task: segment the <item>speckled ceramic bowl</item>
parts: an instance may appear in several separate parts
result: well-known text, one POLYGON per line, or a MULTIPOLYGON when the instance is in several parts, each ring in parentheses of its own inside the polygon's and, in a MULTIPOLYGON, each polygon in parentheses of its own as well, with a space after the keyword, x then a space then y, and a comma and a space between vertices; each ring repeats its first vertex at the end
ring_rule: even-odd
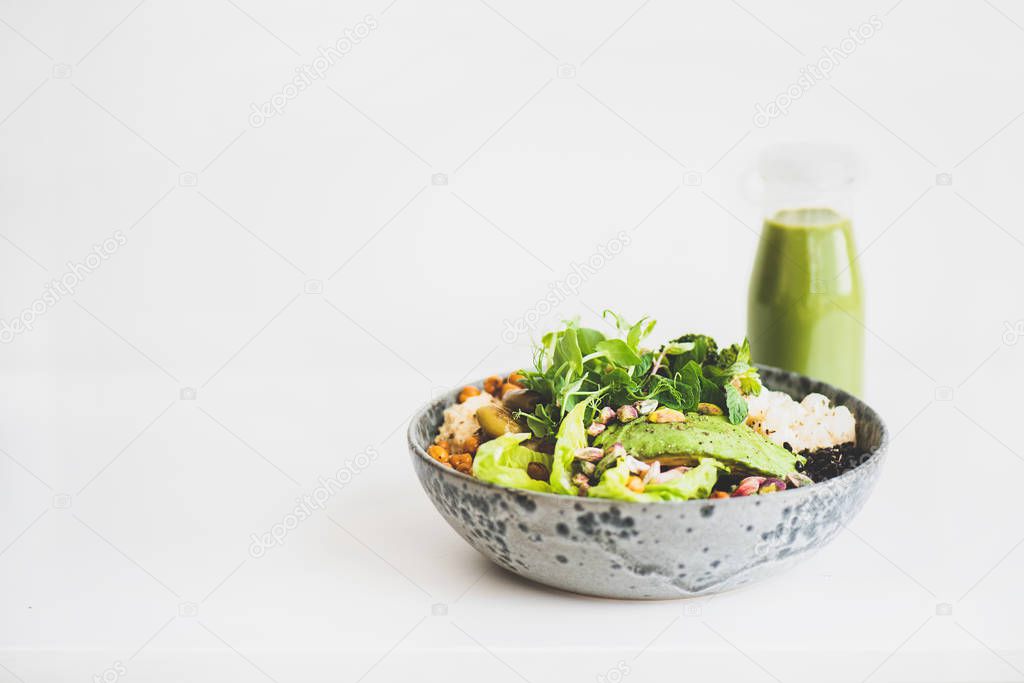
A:
POLYGON ((503 568, 537 582, 573 592, 605 597, 635 599, 663 599, 701 596, 728 590, 778 573, 829 542, 862 507, 878 477, 888 438, 883 421, 869 406, 835 387, 774 368, 760 367, 765 385, 800 398, 815 391, 850 409, 857 418, 857 440, 866 453, 859 466, 829 481, 767 495, 724 499, 650 503, 632 503, 531 492, 504 488, 463 475, 434 461, 425 452, 441 423, 444 408, 455 400, 457 390, 426 405, 411 421, 408 436, 413 464, 425 491, 446 521, 474 548, 503 568))

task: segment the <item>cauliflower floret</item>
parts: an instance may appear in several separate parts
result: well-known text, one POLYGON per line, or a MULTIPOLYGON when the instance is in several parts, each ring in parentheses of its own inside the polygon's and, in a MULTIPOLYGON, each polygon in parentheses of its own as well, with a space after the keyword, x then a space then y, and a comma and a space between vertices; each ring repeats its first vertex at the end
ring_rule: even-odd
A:
POLYGON ((832 408, 827 397, 820 394, 809 394, 799 403, 783 392, 764 390, 758 395, 747 397, 749 413, 746 424, 778 445, 788 444, 795 452, 812 451, 842 444, 855 442, 855 418, 846 406, 832 408))

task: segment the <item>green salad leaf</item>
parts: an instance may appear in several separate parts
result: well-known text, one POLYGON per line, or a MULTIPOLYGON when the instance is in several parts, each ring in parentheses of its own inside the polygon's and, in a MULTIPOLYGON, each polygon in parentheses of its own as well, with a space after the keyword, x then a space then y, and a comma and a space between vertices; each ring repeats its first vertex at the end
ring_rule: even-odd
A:
POLYGON ((588 497, 595 497, 636 502, 648 502, 656 499, 650 497, 644 493, 637 493, 628 488, 626 484, 631 474, 624 458, 620 458, 615 466, 606 470, 597 485, 590 488, 588 492, 588 497))
POLYGON ((632 367, 641 363, 641 357, 627 342, 620 339, 603 340, 597 344, 597 350, 603 353, 611 362, 624 367, 632 367))
POLYGON ((532 450, 520 444, 531 436, 529 434, 506 434, 480 445, 473 460, 473 475, 480 480, 512 488, 526 489, 543 492, 551 492, 552 488, 547 482, 532 479, 527 472, 527 468, 531 462, 538 462, 550 468, 552 463, 552 456, 532 450))
POLYGON ((732 424, 737 425, 745 421, 749 413, 749 408, 747 403, 737 388, 731 384, 727 384, 725 389, 729 420, 732 424))
POLYGON ((616 466, 606 471, 598 484, 589 490, 589 496, 636 502, 648 502, 701 499, 709 496, 717 480, 719 470, 729 471, 724 465, 710 458, 703 458, 697 466, 683 473, 678 477, 664 483, 648 483, 643 493, 637 493, 629 489, 626 485, 630 475, 625 459, 620 459, 616 466))
POLYGON ((734 344, 729 347, 718 352, 714 363, 706 366, 705 374, 724 385, 735 379, 739 382, 741 391, 746 394, 759 394, 762 388, 758 372, 751 364, 751 354, 749 341, 745 339, 741 344, 734 344))
POLYGON ((576 450, 587 446, 587 435, 584 423, 584 416, 589 406, 589 402, 583 402, 574 407, 562 422, 559 428, 551 468, 550 486, 554 493, 576 495, 579 488, 572 483, 572 472, 571 468, 576 450))
POLYGON ((748 341, 721 349, 713 338, 699 334, 682 335, 654 349, 641 348, 641 344, 653 333, 656 322, 646 317, 632 323, 614 311, 605 311, 603 316, 614 324, 618 336, 607 337, 598 330, 582 327, 575 321, 567 321, 561 329, 544 334, 535 354, 533 368, 521 370, 524 386, 540 395, 541 399, 532 412, 517 415, 538 438, 555 436, 570 412, 580 405, 587 405, 581 420, 589 425, 601 406, 619 406, 653 399, 665 407, 686 412, 694 411, 701 402, 717 405, 735 425, 746 419, 746 405, 743 395, 760 393, 761 385, 756 368, 752 365, 748 341))
POLYGON ((639 350, 639 345, 641 341, 652 333, 657 321, 652 320, 645 316, 635 323, 631 324, 623 317, 611 310, 605 310, 602 315, 605 318, 611 317, 614 321, 618 332, 626 334, 626 344, 635 352, 639 350))
POLYGON ((654 330, 656 322, 645 316, 633 322, 613 311, 604 311, 603 318, 615 327, 611 334, 580 325, 576 320, 565 321, 561 328, 544 334, 535 349, 533 368, 520 370, 522 386, 532 392, 529 411, 517 411, 515 418, 530 429, 530 434, 506 434, 479 446, 472 469, 479 479, 509 487, 564 494, 643 502, 706 498, 711 493, 721 471, 737 475, 787 476, 804 459, 773 443, 744 424, 749 412, 746 396, 759 394, 763 388, 747 340, 721 348, 713 337, 701 334, 685 334, 652 348, 642 346, 654 330), (658 484, 656 476, 644 484, 642 494, 627 487, 631 475, 625 453, 650 462, 658 459, 662 468, 686 467, 658 484), (608 410, 634 406, 641 419, 610 420, 608 410), (532 435, 555 447, 551 455, 535 451, 522 444, 532 435), (540 463, 551 471, 548 481, 533 480, 527 471, 531 463, 540 463), (669 413, 650 413, 656 407, 687 413, 684 419, 664 419, 669 413), (591 451, 576 453, 591 444, 591 451))
POLYGON ((707 498, 711 493, 718 477, 719 469, 728 472, 728 468, 716 460, 704 458, 700 460, 698 466, 685 472, 678 478, 662 483, 651 483, 645 489, 645 493, 658 496, 660 500, 686 500, 707 498))
POLYGON ((598 344, 606 339, 605 335, 600 331, 590 328, 579 327, 576 332, 578 343, 581 353, 585 357, 594 353, 597 349, 598 344))

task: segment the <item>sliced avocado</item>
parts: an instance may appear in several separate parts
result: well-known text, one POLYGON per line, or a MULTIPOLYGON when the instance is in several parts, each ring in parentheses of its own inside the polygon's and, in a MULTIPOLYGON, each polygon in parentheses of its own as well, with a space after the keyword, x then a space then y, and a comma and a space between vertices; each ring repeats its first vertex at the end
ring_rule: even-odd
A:
POLYGON ((687 421, 682 423, 654 423, 644 420, 610 426, 594 440, 597 447, 609 447, 618 441, 634 457, 647 461, 659 460, 663 469, 682 465, 696 466, 702 458, 713 458, 728 466, 733 474, 754 474, 781 477, 795 471, 797 462, 803 459, 768 440, 744 424, 732 425, 725 416, 703 415, 687 412, 687 421))

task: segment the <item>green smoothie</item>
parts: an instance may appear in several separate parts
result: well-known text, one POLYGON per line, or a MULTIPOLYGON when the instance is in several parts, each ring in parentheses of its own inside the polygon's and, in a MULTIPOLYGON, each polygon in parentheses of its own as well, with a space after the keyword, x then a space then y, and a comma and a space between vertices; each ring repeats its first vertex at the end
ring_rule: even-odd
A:
POLYGON ((822 208, 784 209, 765 221, 750 282, 748 306, 748 330, 753 358, 758 362, 802 373, 835 385, 857 396, 862 391, 864 340, 862 287, 850 221, 832 209, 822 208))

